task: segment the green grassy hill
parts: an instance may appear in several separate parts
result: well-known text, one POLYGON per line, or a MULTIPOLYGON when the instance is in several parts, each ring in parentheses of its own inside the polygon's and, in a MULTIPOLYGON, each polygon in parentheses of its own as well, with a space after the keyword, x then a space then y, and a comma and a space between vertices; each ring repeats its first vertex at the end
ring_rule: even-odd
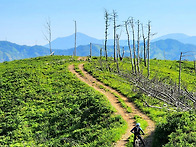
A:
POLYGON ((77 62, 75 59, 67 56, 50 56, 46 57, 41 57, 29 59, 0 63, 0 146, 15 146, 19 147, 26 146, 72 146, 76 145, 83 146, 111 146, 112 143, 118 140, 126 128, 126 124, 120 116, 114 114, 114 110, 104 96, 91 88, 77 79, 73 74, 69 72, 67 67, 69 64, 73 64, 77 62))
MULTIPOLYGON (((104 96, 80 81, 72 74, 68 70, 68 65, 73 64, 78 64, 79 61, 69 56, 47 56, 1 63, 0 64, 0 146, 75 146, 110 146, 117 141, 126 129, 127 125, 121 116, 115 115, 114 110, 104 96)), ((126 96, 140 109, 156 122, 157 127, 155 132, 154 141, 154 146, 178 146, 196 146, 196 116, 195 109, 188 111, 181 111, 170 105, 165 106, 165 103, 157 99, 137 91, 137 88, 117 74, 112 72, 111 68, 116 68, 116 63, 110 60, 107 62, 94 59, 85 63, 85 69, 99 80, 112 87, 126 96), (156 107, 149 107, 144 103, 146 102, 150 105, 156 107)), ((151 80, 156 76, 161 81, 168 84, 172 81, 177 83, 178 75, 178 61, 151 60, 151 80)), ((182 81, 190 91, 195 91, 196 87, 196 77, 193 66, 193 62, 187 61, 183 61, 182 66, 182 81)), ((126 59, 119 63, 121 69, 131 72, 131 67, 129 59, 126 59)), ((141 69, 144 75, 148 74, 146 69, 141 62, 141 69)), ((131 142, 126 145, 132 147, 131 142)))
MULTIPOLYGON (((128 100, 134 102, 137 107, 146 114, 154 121, 156 122, 156 130, 155 130, 153 147, 159 147, 163 146, 168 147, 183 146, 181 147, 188 146, 192 147, 196 146, 196 111, 194 107, 192 107, 192 110, 184 111, 166 103, 149 95, 147 95, 134 86, 135 85, 120 74, 117 73, 117 64, 113 60, 109 59, 108 62, 103 61, 96 59, 85 65, 85 70, 104 83, 115 89, 130 99, 128 100)), ((150 63, 151 74, 150 79, 154 79, 155 77, 162 82, 168 84, 177 82, 178 72, 178 62, 176 61, 155 60, 151 60, 150 63)), ((194 67, 193 62, 187 61, 183 62, 182 78, 183 84, 187 86, 188 89, 195 92, 196 86, 196 74, 193 67, 194 67)), ((126 59, 118 64, 121 72, 127 72, 127 75, 132 72, 131 65, 129 59, 126 59)), ((144 75, 147 75, 147 69, 143 66, 142 62, 140 68, 144 75)), ((128 147, 132 147, 131 140, 127 145, 128 147)), ((196 103, 190 103, 194 105, 196 103)))

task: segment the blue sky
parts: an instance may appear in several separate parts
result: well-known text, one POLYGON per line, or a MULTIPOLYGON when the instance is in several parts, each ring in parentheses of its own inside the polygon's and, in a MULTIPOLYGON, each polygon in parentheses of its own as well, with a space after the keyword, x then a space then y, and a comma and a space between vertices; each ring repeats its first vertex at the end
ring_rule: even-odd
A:
MULTIPOLYGON (((148 20, 150 20, 152 25, 152 32, 158 34, 154 37, 157 37, 171 33, 183 33, 192 36, 196 36, 196 0, 124 0, 0 0, 0 16, 1 20, 0 25, 0 40, 5 40, 24 45, 44 45, 48 43, 44 38, 43 32, 47 32, 44 26, 49 17, 51 21, 52 35, 52 41, 58 37, 64 37, 74 33, 74 20, 77 20, 77 30, 90 36, 99 39, 103 39, 105 26, 104 21, 104 9, 107 9, 110 13, 114 10, 116 10, 118 14, 118 24, 122 24, 128 17, 132 17, 136 20, 140 20, 143 24, 147 24, 148 20)), ((119 34, 121 31, 121 39, 126 39, 126 35, 124 29, 119 29, 119 34)), ((112 38, 112 23, 110 27, 110 34, 109 38, 112 38)))

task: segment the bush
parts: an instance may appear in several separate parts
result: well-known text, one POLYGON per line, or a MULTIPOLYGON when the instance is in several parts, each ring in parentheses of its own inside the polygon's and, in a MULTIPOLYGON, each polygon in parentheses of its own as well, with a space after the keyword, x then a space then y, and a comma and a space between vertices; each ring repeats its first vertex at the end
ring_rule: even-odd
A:
POLYGON ((184 145, 189 146, 196 145, 196 136, 195 138, 196 132, 196 115, 195 111, 191 111, 187 112, 175 112, 167 115, 166 122, 158 124, 158 125, 155 132, 155 138, 154 142, 155 146, 158 144, 168 146, 174 146, 178 144, 179 146, 183 146, 184 145))

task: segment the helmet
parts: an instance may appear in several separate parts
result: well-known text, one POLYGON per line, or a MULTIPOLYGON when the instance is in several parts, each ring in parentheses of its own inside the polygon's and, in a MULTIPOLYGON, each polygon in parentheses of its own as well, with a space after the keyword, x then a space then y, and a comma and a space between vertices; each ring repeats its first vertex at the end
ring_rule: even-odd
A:
POLYGON ((136 126, 140 126, 140 123, 137 123, 136 126))

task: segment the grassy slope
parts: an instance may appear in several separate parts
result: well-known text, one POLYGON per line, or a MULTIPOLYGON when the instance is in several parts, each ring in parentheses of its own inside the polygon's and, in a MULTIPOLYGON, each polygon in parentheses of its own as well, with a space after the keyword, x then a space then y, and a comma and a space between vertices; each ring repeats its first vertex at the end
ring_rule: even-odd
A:
MULTIPOLYGON (((195 135, 196 133, 196 127, 194 127, 196 123, 196 116, 195 111, 191 112, 185 112, 183 113, 179 112, 175 112, 169 111, 165 109, 160 109, 145 107, 143 101, 147 101, 150 105, 162 107, 164 103, 158 100, 151 97, 146 96, 140 93, 135 93, 131 91, 135 88, 122 78, 115 74, 113 74, 107 70, 102 70, 99 62, 95 61, 97 62, 92 62, 88 64, 85 64, 85 69, 95 77, 106 84, 116 89, 128 97, 144 112, 150 116, 157 124, 157 129, 155 133, 155 142, 154 146, 165 144, 168 142, 171 146, 177 144, 181 146, 185 145, 192 146, 196 145, 195 135), (175 141, 174 136, 179 136, 175 141), (183 132, 181 136, 180 132, 183 132), (164 140, 162 139, 164 135, 164 140)), ((171 78, 174 82, 178 74, 176 61, 163 61, 151 60, 151 77, 156 74, 160 79, 162 78, 164 82, 169 82, 171 78), (168 76, 168 72, 169 74, 171 76, 168 76)), ((195 89, 195 85, 192 83, 195 83, 195 73, 191 72, 192 71, 193 63, 189 62, 184 62, 183 65, 184 66, 182 74, 188 89, 193 90, 195 89), (188 79, 186 80, 187 75, 188 79)), ((130 70, 130 64, 126 60, 122 65, 121 63, 121 68, 130 70)), ((112 61, 109 67, 116 67, 112 61)), ((104 63, 102 63, 102 67, 105 67, 104 63)), ((146 73, 146 69, 143 69, 144 73, 146 73)), ((169 105, 168 108, 173 109, 169 107, 169 105)))
POLYGON ((42 57, 1 63, 0 66, 0 134, 0 146, 33 146, 31 145, 40 146, 71 146, 75 145, 86 146, 111 146, 112 142, 118 140, 126 128, 124 120, 119 116, 114 115, 114 111, 104 96, 90 88, 85 84, 80 81, 68 71, 67 66, 75 62, 74 60, 69 57, 61 56, 54 56, 50 57, 42 57))
MULTIPOLYGON (((179 80, 179 63, 178 61, 164 60, 151 60, 150 63, 150 78, 152 78, 156 76, 158 78, 164 82, 169 83, 171 79, 173 82, 178 84, 179 80)), ((191 61, 182 61, 182 65, 181 80, 184 86, 188 86, 186 87, 191 91, 195 91, 196 89, 196 74, 194 70, 194 63, 191 61)), ((131 72, 131 68, 130 61, 127 59, 125 59, 123 63, 123 64, 120 65, 122 69, 130 70, 131 72)), ((143 72, 143 74, 147 76, 147 68, 144 67, 144 63, 142 60, 142 64, 140 64, 141 69, 143 72)))

